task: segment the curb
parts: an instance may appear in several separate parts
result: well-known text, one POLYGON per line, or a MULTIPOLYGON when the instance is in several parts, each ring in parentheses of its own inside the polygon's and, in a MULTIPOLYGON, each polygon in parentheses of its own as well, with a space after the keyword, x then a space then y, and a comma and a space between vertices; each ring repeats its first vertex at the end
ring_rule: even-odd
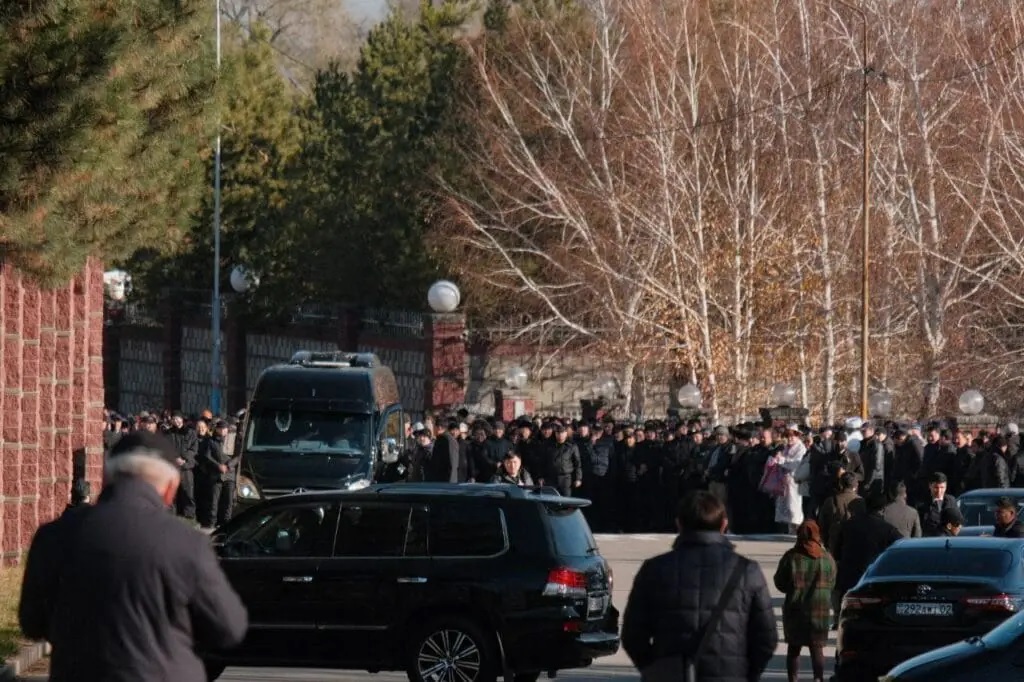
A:
POLYGON ((50 645, 45 642, 37 642, 23 646, 18 653, 7 659, 0 667, 0 682, 15 682, 18 676, 50 653, 50 645))

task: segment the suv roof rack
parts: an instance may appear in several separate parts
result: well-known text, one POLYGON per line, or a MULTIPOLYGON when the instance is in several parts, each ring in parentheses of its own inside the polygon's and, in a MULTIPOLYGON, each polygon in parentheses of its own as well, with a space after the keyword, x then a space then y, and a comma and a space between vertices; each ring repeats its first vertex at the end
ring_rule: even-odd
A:
POLYGON ((374 353, 366 353, 339 351, 315 351, 301 350, 294 353, 288 364, 306 367, 343 368, 372 368, 381 366, 380 360, 374 353))

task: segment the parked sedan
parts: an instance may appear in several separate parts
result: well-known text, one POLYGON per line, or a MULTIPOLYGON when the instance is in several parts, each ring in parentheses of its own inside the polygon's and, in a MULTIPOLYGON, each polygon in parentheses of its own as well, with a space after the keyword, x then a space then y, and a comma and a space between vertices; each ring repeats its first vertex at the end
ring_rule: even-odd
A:
POLYGON ((900 541, 887 550, 869 567, 862 580, 843 598, 837 644, 837 680, 874 680, 895 666, 917 655, 970 637, 983 635, 1019 611, 1024 603, 1024 540, 995 538, 927 538, 900 541))
POLYGON ((942 680, 942 682, 972 682, 976 680, 1016 680, 1024 676, 1024 612, 1007 620, 982 637, 974 637, 915 657, 894 668, 883 678, 883 682, 910 682, 942 680))
POLYGON ((1004 496, 1009 497, 1015 501, 1018 507, 1018 513, 1024 511, 1024 489, 985 488, 968 491, 958 498, 958 504, 960 511, 964 518, 964 524, 959 535, 964 537, 971 536, 991 535, 994 530, 994 517, 997 500, 1004 496))

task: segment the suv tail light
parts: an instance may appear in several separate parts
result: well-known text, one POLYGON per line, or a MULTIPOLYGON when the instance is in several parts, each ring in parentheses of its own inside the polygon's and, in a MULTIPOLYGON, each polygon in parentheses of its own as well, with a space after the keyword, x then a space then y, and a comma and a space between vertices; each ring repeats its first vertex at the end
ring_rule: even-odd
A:
POLYGON ((543 591, 543 596, 568 597, 585 597, 587 592, 587 579, 584 573, 568 568, 556 568, 549 571, 547 582, 543 591))
POLYGON ((849 594, 842 599, 841 611, 853 611, 867 609, 875 606, 879 606, 885 604, 886 600, 880 597, 871 597, 849 594))
POLYGON ((979 597, 966 597, 962 600, 965 606, 970 609, 986 611, 992 611, 1015 612, 1017 609, 1016 600, 1010 595, 1004 593, 995 595, 979 597))

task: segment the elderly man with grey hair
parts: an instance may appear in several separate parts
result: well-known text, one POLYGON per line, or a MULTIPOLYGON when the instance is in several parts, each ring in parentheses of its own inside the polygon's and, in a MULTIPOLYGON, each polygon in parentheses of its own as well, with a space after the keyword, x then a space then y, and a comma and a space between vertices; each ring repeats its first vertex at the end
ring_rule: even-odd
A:
POLYGON ((52 646, 50 682, 129 682, 206 682, 208 673, 196 652, 229 648, 241 642, 247 630, 247 612, 222 571, 207 536, 183 523, 169 511, 179 487, 178 453, 165 436, 141 431, 126 436, 113 447, 105 464, 103 490, 95 506, 77 508, 37 530, 28 556, 19 614, 22 631, 30 638, 48 640, 52 646))

